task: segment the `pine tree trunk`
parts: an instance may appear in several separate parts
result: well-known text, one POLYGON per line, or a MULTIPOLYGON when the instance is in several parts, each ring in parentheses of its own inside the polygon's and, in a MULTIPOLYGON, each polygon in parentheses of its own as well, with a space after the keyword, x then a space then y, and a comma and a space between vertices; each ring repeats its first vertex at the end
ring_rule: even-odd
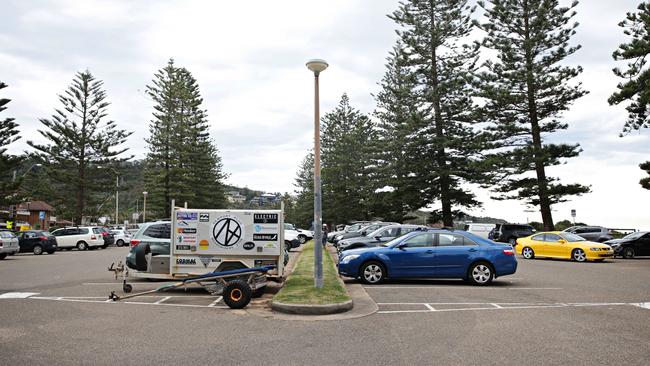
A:
POLYGON ((547 181, 544 163, 542 156, 542 147, 541 136, 535 100, 535 91, 532 56, 531 52, 529 28, 529 16, 528 1, 524 1, 524 8, 525 41, 524 45, 526 57, 527 87, 528 109, 529 117, 531 125, 531 131, 533 142, 533 149, 539 197, 540 210, 545 231, 553 231, 554 227, 547 186, 547 181))
MULTIPOLYGON (((432 100, 434 111, 435 133, 438 140, 444 140, 444 135, 443 120, 441 112, 439 91, 438 90, 439 84, 438 80, 437 57, 436 51, 437 45, 435 35, 435 2, 430 0, 429 5, 431 21, 431 44, 432 88, 432 100)), ((446 168, 446 153, 444 147, 437 148, 436 155, 439 171, 440 198, 442 206, 442 217, 444 226, 453 227, 453 220, 451 206, 451 201, 449 195, 449 177, 446 168)))

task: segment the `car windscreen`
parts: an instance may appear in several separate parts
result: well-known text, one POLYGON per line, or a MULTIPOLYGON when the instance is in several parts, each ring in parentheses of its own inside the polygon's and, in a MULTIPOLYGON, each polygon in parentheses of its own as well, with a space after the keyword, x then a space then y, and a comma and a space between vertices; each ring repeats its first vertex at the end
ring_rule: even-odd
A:
POLYGON ((384 230, 386 230, 385 226, 370 233, 366 234, 366 236, 372 238, 378 236, 382 236, 379 234, 382 234, 384 230))
POLYGON ((14 234, 8 231, 0 231, 0 238, 6 239, 10 239, 15 238, 14 234))
POLYGON ((628 240, 632 240, 637 239, 643 236, 647 232, 636 232, 629 234, 622 238, 628 240))
POLYGON ((357 224, 353 225, 352 225, 346 228, 346 232, 351 232, 359 230, 361 227, 361 225, 357 224))
POLYGON ((587 240, 578 235, 572 233, 566 232, 561 234, 562 237, 569 242, 577 242, 584 241, 587 240))
POLYGON ((392 247, 406 238, 410 238, 410 234, 409 236, 401 236, 394 239, 388 242, 378 244, 379 246, 386 247, 392 247))

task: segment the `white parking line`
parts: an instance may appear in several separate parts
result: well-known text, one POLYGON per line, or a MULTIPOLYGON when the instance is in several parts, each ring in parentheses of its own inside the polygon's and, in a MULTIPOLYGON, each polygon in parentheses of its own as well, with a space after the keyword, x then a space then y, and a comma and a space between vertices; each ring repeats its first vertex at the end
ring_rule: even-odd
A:
POLYGON ((167 296, 153 303, 156 304, 160 304, 166 301, 167 300, 172 298, 171 296, 167 296))
POLYGON ((217 303, 218 303, 223 299, 222 296, 220 296, 210 304, 209 303, 208 307, 215 307, 217 303))
POLYGON ((530 309, 555 308, 584 307, 609 306, 629 306, 629 305, 642 307, 650 309, 650 303, 633 303, 611 302, 602 302, 600 303, 377 303, 378 306, 385 306, 406 305, 410 306, 417 305, 421 305, 427 308, 427 310, 379 310, 378 314, 412 313, 435 312, 477 311, 486 310, 530 309), (487 305, 476 307, 466 307, 441 309, 440 307, 445 305, 487 305))
POLYGON ((0 299, 21 299, 28 298, 35 295, 37 295, 40 293, 24 292, 10 292, 6 293, 0 294, 0 299))
MULTIPOLYGON (((164 302, 174 298, 196 298, 213 297, 211 296, 193 296, 163 296, 160 300, 153 302, 123 301, 114 301, 110 299, 105 300, 107 297, 50 297, 36 296, 28 297, 27 299, 43 300, 88 303, 117 303, 143 305, 163 306, 182 307, 207 308, 228 309, 228 306, 219 306, 215 305, 222 299, 220 297, 208 305, 186 304, 180 304, 166 303, 164 302)), ((161 296, 145 296, 141 297, 153 298, 161 296)))

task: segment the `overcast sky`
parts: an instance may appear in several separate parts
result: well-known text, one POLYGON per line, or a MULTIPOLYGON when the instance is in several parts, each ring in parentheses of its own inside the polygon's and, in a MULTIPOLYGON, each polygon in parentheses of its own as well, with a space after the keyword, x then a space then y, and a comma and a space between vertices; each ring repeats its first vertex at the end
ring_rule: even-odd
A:
MULTIPOLYGON (((353 105, 365 113, 371 113, 376 106, 372 97, 384 72, 385 57, 395 41, 394 24, 385 16, 397 8, 397 2, 385 0, 273 1, 39 1, 3 1, 0 25, 0 79, 10 86, 2 91, 2 97, 12 99, 4 116, 13 116, 20 124, 24 137, 9 149, 16 154, 27 149, 26 139, 38 141, 39 118, 49 117, 58 105, 57 97, 70 83, 76 71, 87 69, 104 82, 111 104, 109 113, 119 126, 135 132, 127 142, 132 153, 141 159, 147 151, 145 143, 153 105, 143 91, 155 72, 172 56, 178 65, 188 68, 198 80, 208 113, 213 136, 221 152, 229 183, 267 191, 293 191, 293 181, 298 164, 313 143, 313 78, 303 64, 310 58, 325 58, 331 65, 321 76, 321 100, 323 113, 336 106, 343 92, 347 92, 353 105)), ((557 134, 552 140, 581 143, 584 153, 562 166, 548 169, 565 183, 576 182, 591 185, 592 193, 554 207, 554 220, 570 219, 570 209, 577 209, 578 220, 606 226, 650 229, 650 191, 643 190, 638 183, 643 174, 637 164, 650 159, 650 130, 619 138, 626 114, 623 107, 610 107, 606 101, 618 82, 610 70, 615 66, 610 54, 625 38, 617 24, 639 4, 638 0, 582 0, 577 9, 580 26, 574 41, 584 46, 567 63, 582 65, 584 72, 579 79, 590 94, 579 100, 565 117, 571 128, 557 134)), ((478 191, 485 206, 473 214, 505 218, 513 222, 540 221, 540 216, 516 202, 490 201, 488 192, 478 191)))

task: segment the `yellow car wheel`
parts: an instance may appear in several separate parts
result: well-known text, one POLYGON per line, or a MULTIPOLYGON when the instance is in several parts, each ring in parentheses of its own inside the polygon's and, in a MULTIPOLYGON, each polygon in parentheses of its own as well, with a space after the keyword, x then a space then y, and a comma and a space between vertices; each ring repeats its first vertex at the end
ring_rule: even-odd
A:
POLYGON ((583 249, 577 248, 572 251, 572 257, 575 261, 580 262, 585 262, 587 259, 586 254, 583 249))
POLYGON ((534 251, 532 248, 528 247, 524 247, 522 250, 522 256, 526 259, 533 259, 535 255, 534 251))

